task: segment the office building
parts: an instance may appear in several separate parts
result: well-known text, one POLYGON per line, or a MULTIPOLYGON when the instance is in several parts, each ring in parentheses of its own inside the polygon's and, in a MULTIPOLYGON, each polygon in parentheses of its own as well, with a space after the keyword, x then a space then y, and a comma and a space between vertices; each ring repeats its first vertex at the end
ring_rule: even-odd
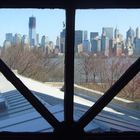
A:
POLYGON ((109 56, 109 38, 103 35, 102 34, 101 41, 101 54, 107 56, 109 56))
POLYGON ((90 43, 91 41, 92 40, 97 37, 99 36, 98 32, 90 32, 90 43))
POLYGON ((82 53, 83 51, 83 46, 84 45, 80 44, 78 46, 78 53, 82 53))
POLYGON ((35 46, 36 44, 36 18, 32 16, 32 17, 29 18, 29 36, 30 46, 35 46))
POLYGON ((63 53, 65 52, 65 30, 64 28, 60 34, 60 52, 63 53))
POLYGON ((138 26, 136 29, 136 38, 140 38, 140 31, 138 26))
POLYGON ((128 31, 126 33, 126 45, 127 55, 133 55, 134 47, 134 40, 135 34, 134 30, 130 27, 128 31))
POLYGON ((78 52, 78 45, 81 44, 82 44, 83 38, 83 31, 79 30, 76 30, 75 33, 75 52, 78 52))
POLYGON ((44 35, 43 35, 41 39, 41 47, 45 48, 46 46, 47 48, 48 42, 49 44, 48 37, 44 35))
POLYGON ((38 47, 40 42, 39 41, 39 34, 37 32, 36 37, 36 44, 38 47))
POLYGON ((130 27, 128 31, 126 33, 126 41, 130 41, 130 42, 133 47, 135 33, 133 29, 130 27))
POLYGON ((10 41, 5 40, 3 44, 4 49, 7 49, 11 47, 12 46, 10 41))
MULTIPOLYGON (((109 40, 109 45, 108 46, 106 46, 106 49, 105 52, 108 52, 107 54, 108 54, 107 56, 112 53, 112 48, 113 48, 113 28, 112 27, 104 27, 102 28, 102 35, 105 36, 106 39, 105 40, 108 42, 107 40, 109 40), (108 50, 110 51, 108 52, 108 50), (109 54, 108 53, 109 53, 109 54)), ((108 44, 108 43, 107 44, 108 44)))
POLYGON ((92 53, 96 53, 96 54, 100 52, 101 50, 100 51, 101 47, 101 40, 97 37, 91 40, 91 51, 92 53))
POLYGON ((88 40, 88 31, 83 31, 83 40, 88 40))
POLYGON ((119 38, 119 29, 116 27, 114 31, 114 37, 115 39, 119 38))
POLYGON ((11 42, 12 45, 13 43, 13 34, 11 33, 6 33, 5 38, 5 40, 11 42))
MULTIPOLYGON (((135 41, 135 46, 133 54, 134 52, 134 56, 138 57, 137 56, 139 57, 140 55, 140 38, 136 38, 135 41)), ((137 35, 137 37, 138 37, 138 36, 137 35)))
POLYGON ((23 35, 22 40, 22 47, 25 49, 29 50, 30 48, 29 43, 29 39, 27 35, 23 35))
POLYGON ((103 34, 107 37, 109 38, 110 39, 108 40, 113 39, 113 28, 111 27, 103 27, 102 30, 102 34, 103 34))
POLYGON ((91 52, 90 44, 89 40, 83 40, 83 44, 82 42, 83 47, 83 51, 89 53, 87 52, 91 52))
POLYGON ((59 49, 60 47, 60 37, 58 35, 56 39, 56 44, 55 48, 59 49))
POLYGON ((54 47, 54 43, 51 41, 50 40, 46 49, 46 53, 49 54, 53 53, 54 47))
POLYGON ((22 39, 21 34, 17 34, 17 32, 14 37, 14 45, 17 46, 21 47, 22 43, 22 39))

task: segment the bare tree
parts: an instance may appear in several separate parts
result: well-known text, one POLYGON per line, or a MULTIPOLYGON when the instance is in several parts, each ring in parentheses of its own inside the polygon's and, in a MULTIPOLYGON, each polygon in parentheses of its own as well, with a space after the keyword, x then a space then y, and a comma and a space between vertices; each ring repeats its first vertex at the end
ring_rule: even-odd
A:
MULTIPOLYGON (((51 74, 52 73, 54 73, 53 71, 57 71, 59 66, 59 70, 60 68, 60 62, 56 59, 54 62, 49 55, 44 55, 44 53, 43 53, 36 48, 34 49, 30 49, 30 51, 25 49, 25 50, 20 46, 13 46, 4 50, 3 49, 2 55, 1 57, 4 61, 11 69, 15 69, 18 70, 18 73, 25 76, 38 80, 43 81, 47 81, 51 74)), ((59 73, 58 73, 59 76, 61 74, 59 73)), ((56 72, 55 73, 55 75, 57 75, 56 72)), ((54 75, 53 78, 55 79, 54 75)), ((58 71, 60 72, 60 70, 58 71)))

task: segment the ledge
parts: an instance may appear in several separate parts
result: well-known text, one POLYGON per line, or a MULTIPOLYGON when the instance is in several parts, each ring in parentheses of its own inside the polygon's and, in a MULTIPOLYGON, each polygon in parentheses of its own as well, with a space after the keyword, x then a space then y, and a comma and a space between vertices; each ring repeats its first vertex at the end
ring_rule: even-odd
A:
MULTIPOLYGON (((116 103, 114 104, 119 104, 120 105, 131 109, 140 110, 140 103, 138 102, 136 102, 125 99, 118 97, 114 97, 114 99, 110 102, 116 103)), ((105 93, 98 91, 86 88, 78 85, 74 84, 74 87, 75 91, 76 91, 87 94, 89 93, 91 95, 92 93, 92 96, 98 99, 100 97, 105 93)))

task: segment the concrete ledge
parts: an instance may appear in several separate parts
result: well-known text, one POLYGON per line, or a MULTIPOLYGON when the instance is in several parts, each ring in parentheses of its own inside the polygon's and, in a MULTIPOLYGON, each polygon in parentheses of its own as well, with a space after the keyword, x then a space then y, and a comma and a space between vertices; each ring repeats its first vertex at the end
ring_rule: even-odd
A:
MULTIPOLYGON (((118 97, 114 97, 114 99, 110 102, 116 103, 117 104, 131 109, 140 110, 140 102, 136 102, 125 99, 118 97)), ((83 93, 86 95, 92 96, 98 99, 99 98, 105 93, 98 91, 86 88, 78 85, 74 84, 74 88, 75 92, 76 92, 80 93, 78 92, 83 93)))

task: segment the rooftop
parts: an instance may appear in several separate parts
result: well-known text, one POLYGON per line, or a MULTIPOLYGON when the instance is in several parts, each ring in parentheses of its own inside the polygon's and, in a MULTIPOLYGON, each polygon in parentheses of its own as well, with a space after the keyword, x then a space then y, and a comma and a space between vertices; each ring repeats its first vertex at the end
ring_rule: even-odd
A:
MULTIPOLYGON (((5 99, 7 106, 4 111, 0 111, 0 131, 25 132, 45 132, 52 131, 53 129, 32 106, 15 88, 12 84, 8 82, 4 76, 0 73, 0 93, 1 97, 5 99)), ((86 125, 85 131, 95 132, 100 131, 140 131, 140 116, 139 112, 127 110, 125 108, 117 106, 113 104, 109 106, 104 108, 104 109, 87 127, 86 125)), ((53 87, 49 84, 42 83, 22 76, 16 73, 16 75, 34 94, 54 115, 59 121, 63 121, 64 120, 64 116, 63 114, 64 110, 63 106, 64 92, 60 90, 60 87, 53 87)), ((75 120, 77 120, 84 114, 87 109, 95 103, 95 99, 89 98, 85 96, 80 96, 80 94, 75 94, 74 99, 75 105, 74 112, 75 110, 74 115, 75 120)))

